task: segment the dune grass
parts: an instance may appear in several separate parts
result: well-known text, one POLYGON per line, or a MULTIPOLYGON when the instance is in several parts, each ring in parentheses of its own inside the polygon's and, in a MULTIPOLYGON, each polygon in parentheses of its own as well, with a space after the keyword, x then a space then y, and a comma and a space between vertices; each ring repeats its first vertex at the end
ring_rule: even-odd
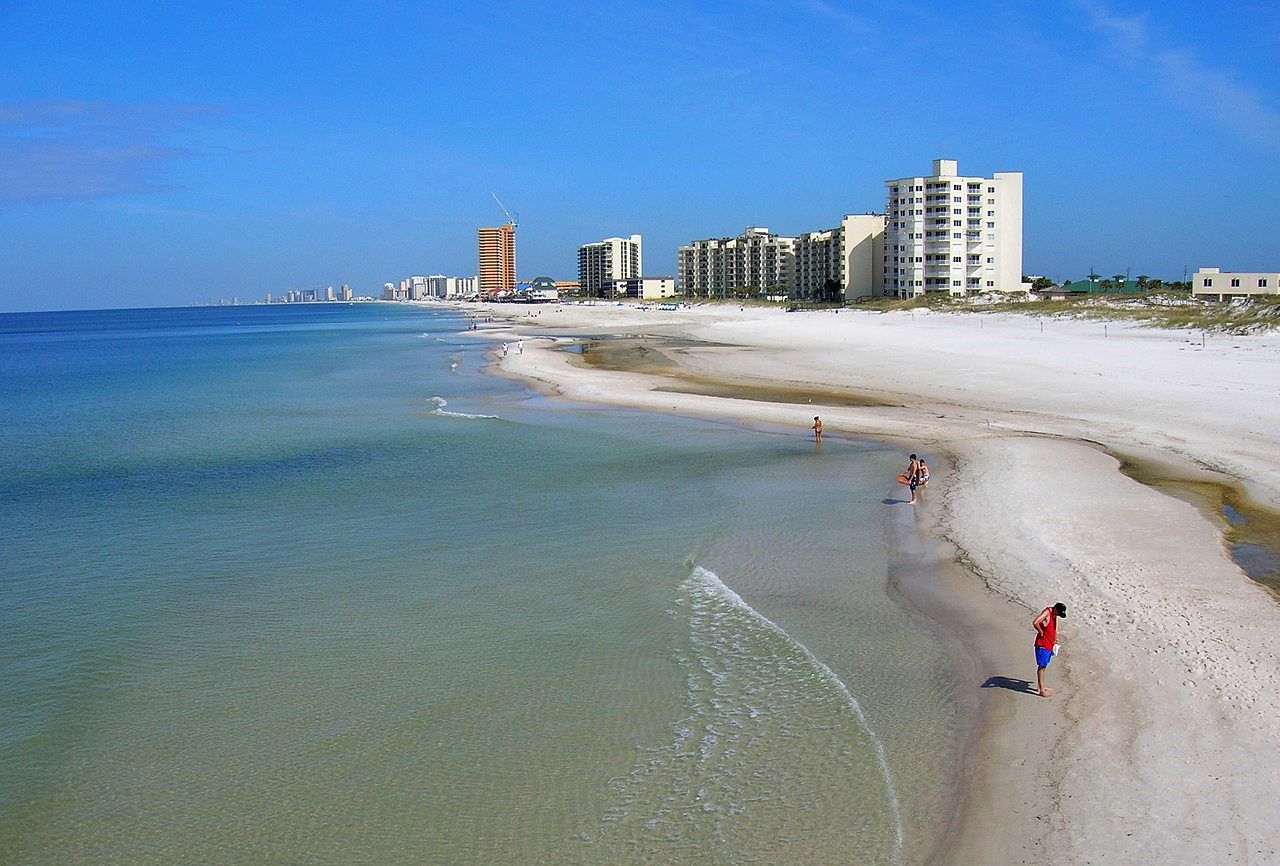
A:
POLYGON ((994 312, 1113 321, 1131 321, 1154 327, 1237 333, 1261 332, 1280 328, 1280 296, 1269 296, 1226 302, 1197 299, 1185 294, 1160 293, 1156 294, 1103 295, 1057 300, 1020 300, 991 297, 955 298, 939 293, 908 299, 880 298, 858 304, 856 309, 886 312, 897 310, 926 310, 953 312, 994 312))

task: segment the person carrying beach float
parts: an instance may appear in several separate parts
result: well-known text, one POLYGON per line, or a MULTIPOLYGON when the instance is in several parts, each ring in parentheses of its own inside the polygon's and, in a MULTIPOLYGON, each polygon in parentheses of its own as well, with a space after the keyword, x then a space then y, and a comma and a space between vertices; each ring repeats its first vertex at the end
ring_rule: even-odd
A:
POLYGON ((904 478, 911 492, 911 497, 909 504, 917 504, 917 498, 916 490, 920 484, 920 473, 921 461, 915 453, 911 453, 909 460, 909 465, 906 471, 900 476, 900 480, 904 478))
POLYGON ((816 442, 822 442, 822 423, 819 416, 814 416, 812 428, 814 432, 814 437, 816 442))
POLYGON ((1038 693, 1045 698, 1050 698, 1053 692, 1044 685, 1045 670, 1058 650, 1056 638, 1057 619, 1067 617, 1067 608, 1061 601, 1047 607, 1033 620, 1032 625, 1037 635, 1034 646, 1037 668, 1037 679, 1038 693))

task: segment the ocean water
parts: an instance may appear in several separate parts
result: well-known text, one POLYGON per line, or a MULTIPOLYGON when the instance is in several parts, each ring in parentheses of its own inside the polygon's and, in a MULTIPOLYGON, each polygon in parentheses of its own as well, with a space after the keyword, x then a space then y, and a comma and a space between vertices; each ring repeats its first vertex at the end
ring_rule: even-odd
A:
POLYGON ((551 402, 484 370, 493 346, 453 312, 382 305, 323 305, 0 315, 0 796, 0 862, 7 864, 494 863, 917 863, 926 856, 948 811, 959 727, 948 668, 926 622, 896 601, 887 577, 886 522, 903 514, 887 503, 902 456, 879 445, 830 439, 820 452, 802 434, 551 402))

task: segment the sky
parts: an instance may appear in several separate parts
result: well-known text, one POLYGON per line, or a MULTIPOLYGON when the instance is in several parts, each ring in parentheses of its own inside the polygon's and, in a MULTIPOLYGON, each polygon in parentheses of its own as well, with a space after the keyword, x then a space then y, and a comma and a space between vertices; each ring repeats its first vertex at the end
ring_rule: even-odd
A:
POLYGON ((1024 272, 1058 278, 1129 272, 1181 280, 1184 267, 1280 271, 1280 70, 1274 63, 1280 18, 1275 2, 1139 3, 1122 0, 914 3, 866 0, 695 2, 410 2, 36 3, 0 0, 0 311, 173 305, 349 283, 357 294, 378 294, 384 282, 415 274, 475 274, 475 228, 503 222, 493 191, 518 215, 518 275, 575 279, 577 245, 615 235, 643 234, 646 273, 673 275, 677 245, 761 225, 786 235, 836 226, 842 214, 884 210, 884 180, 928 173, 932 158, 955 158, 966 175, 1019 170, 1025 174, 1024 272))

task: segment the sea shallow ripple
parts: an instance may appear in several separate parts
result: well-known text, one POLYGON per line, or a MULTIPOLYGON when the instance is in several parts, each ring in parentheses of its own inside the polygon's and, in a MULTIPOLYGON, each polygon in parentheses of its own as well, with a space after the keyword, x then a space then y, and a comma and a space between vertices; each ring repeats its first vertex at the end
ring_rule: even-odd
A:
POLYGON ((948 671, 925 620, 903 608, 888 588, 884 494, 900 456, 878 444, 830 440, 821 453, 797 433, 554 403, 483 371, 490 345, 458 313, 389 305, 326 305, 0 315, 0 520, 6 532, 0 579, 0 863, 27 864, 394 863, 920 863, 935 840, 955 777, 958 729, 948 671))

